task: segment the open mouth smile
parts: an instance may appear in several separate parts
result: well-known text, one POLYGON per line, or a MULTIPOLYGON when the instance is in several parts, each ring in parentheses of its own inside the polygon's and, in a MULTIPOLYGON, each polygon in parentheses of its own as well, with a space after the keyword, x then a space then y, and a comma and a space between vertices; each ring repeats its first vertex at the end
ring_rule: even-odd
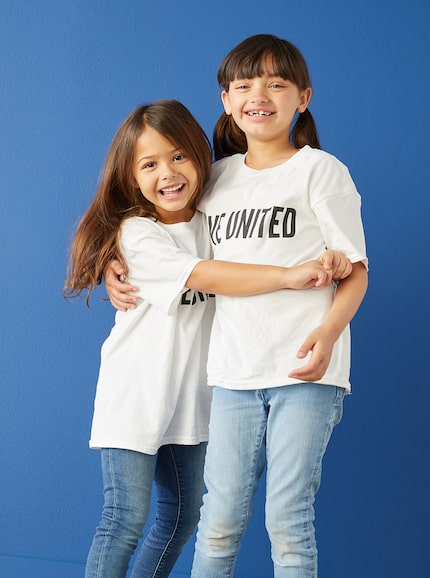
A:
POLYGON ((255 117, 260 117, 264 116, 267 117, 272 115, 273 113, 268 111, 254 110, 246 112, 247 117, 248 116, 255 117))
POLYGON ((178 197, 181 193, 185 185, 183 184, 180 184, 164 188, 159 191, 162 196, 166 199, 174 199, 178 197))

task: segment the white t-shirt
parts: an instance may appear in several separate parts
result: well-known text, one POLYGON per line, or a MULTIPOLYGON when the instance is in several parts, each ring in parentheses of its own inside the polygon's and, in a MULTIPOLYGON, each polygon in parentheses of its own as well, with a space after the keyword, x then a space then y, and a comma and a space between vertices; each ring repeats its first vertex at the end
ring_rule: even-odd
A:
MULTIPOLYGON (((247 166, 241 154, 223 159, 214 164, 210 186, 199 207, 206 215, 215 259, 252 263, 292 266, 320 257, 327 247, 344 252, 352 262, 362 261, 367 265, 364 236, 360 213, 361 200, 347 169, 342 163, 328 153, 305 146, 286 162, 274 168, 255 170, 247 166)), ((287 385, 298 381, 287 376, 290 371, 305 364, 310 359, 298 360, 296 354, 306 336, 323 321, 332 303, 335 289, 334 285, 330 287, 305 290, 284 290, 258 296, 242 297, 217 296, 215 317, 211 337, 208 366, 209 384, 232 389, 255 389, 287 385)), ((335 345, 329 367, 321 382, 349 389, 350 351, 350 334, 347 326, 335 345)))
POLYGON ((195 266, 200 260, 210 258, 211 252, 206 223, 201 213, 197 212, 191 221, 167 225, 147 218, 133 217, 123 223, 121 233, 121 249, 129 267, 129 282, 139 288, 138 296, 143 299, 135 310, 116 313, 115 324, 101 351, 101 363, 97 388, 90 444, 94 448, 108 447, 128 449, 154 455, 161 446, 169 443, 191 445, 207 440, 211 390, 207 385, 206 363, 210 329, 213 315, 214 299, 205 294, 183 288, 184 284, 195 266))

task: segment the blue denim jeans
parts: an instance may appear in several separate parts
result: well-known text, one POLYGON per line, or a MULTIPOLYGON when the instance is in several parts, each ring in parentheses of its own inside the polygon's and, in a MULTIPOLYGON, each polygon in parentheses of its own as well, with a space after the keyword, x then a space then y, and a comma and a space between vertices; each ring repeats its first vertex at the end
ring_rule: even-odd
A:
POLYGON ((248 524, 253 508, 253 501, 262 472, 267 464, 266 499, 266 527, 270 538, 275 578, 317 578, 317 554, 314 526, 314 499, 320 483, 323 456, 333 429, 342 417, 344 390, 333 386, 310 383, 302 383, 281 387, 249 391, 229 390, 215 387, 212 404, 209 439, 205 468, 205 479, 207 490, 203 500, 191 578, 232 578, 241 539, 248 524))
POLYGON ((141 536, 149 514, 152 488, 154 483, 157 495, 157 506, 156 519, 138 550, 131 576, 137 578, 164 578, 168 576, 184 546, 193 532, 198 521, 203 491, 203 471, 206 443, 193 446, 169 445, 161 447, 156 456, 122 449, 101 449, 101 455, 104 492, 104 503, 101 521, 97 529, 88 555, 85 578, 125 578, 130 560, 141 536))

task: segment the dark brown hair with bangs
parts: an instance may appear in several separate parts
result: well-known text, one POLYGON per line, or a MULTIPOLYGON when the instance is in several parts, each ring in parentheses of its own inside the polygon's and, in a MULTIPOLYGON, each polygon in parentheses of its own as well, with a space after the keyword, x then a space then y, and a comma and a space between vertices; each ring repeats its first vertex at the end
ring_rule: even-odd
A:
POLYGON ((104 269, 110 260, 119 259, 127 270, 126 264, 120 252, 119 237, 120 225, 125 218, 136 216, 148 217, 158 220, 156 207, 143 196, 133 176, 133 164, 137 142, 145 127, 149 126, 158 132, 184 153, 192 162, 197 172, 197 186, 194 192, 193 203, 194 208, 210 176, 211 164, 211 151, 210 142, 200 125, 184 105, 174 100, 161 100, 138 107, 123 121, 116 134, 108 151, 96 195, 78 226, 71 246, 67 277, 63 291, 64 297, 74 297, 80 295, 87 288, 86 301, 88 305, 91 292, 101 281, 104 269))
MULTIPOLYGON (((306 62, 298 48, 288 41, 269 34, 259 34, 247 38, 229 52, 219 67, 217 76, 219 87, 228 92, 230 83, 236 79, 254 78, 263 75, 269 58, 272 65, 271 73, 292 82, 302 91, 312 86, 306 62)), ((214 130, 213 137, 215 160, 238 153, 246 153, 247 145, 245 133, 237 126, 232 117, 224 112, 217 122, 214 130)), ((315 148, 321 148, 315 122, 310 112, 307 108, 303 113, 299 114, 291 132, 290 139, 295 148, 301 148, 307 144, 315 148)))

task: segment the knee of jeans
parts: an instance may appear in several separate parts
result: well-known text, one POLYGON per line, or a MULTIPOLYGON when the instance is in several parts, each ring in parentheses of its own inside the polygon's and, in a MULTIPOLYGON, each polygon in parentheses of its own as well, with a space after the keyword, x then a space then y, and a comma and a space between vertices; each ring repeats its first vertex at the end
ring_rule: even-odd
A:
POLYGON ((136 543, 142 535, 148 514, 146 511, 137 509, 116 506, 114 507, 106 507, 103 509, 102 520, 100 526, 102 530, 123 540, 130 543, 136 543))
POLYGON ((179 512, 177 510, 173 510, 167 513, 164 510, 162 513, 158 512, 153 526, 153 530, 166 534, 174 534, 177 540, 186 542, 193 533, 197 526, 200 517, 199 508, 195 511, 187 509, 179 512))
POLYGON ((200 518, 200 509, 202 502, 202 498, 191 501, 186 499, 173 500, 157 503, 156 521, 160 524, 169 528, 177 527, 190 534, 195 530, 200 518))
POLYGON ((180 517, 180 525, 183 530, 188 532, 191 534, 194 530, 199 522, 200 514, 200 509, 194 510, 196 511, 190 510, 182 513, 180 517))
POLYGON ((196 544, 196 549, 210 557, 225 557, 234 555, 237 553, 239 545, 239 538, 235 536, 229 536, 215 537, 208 537, 202 538, 196 544))
POLYGON ((231 555, 237 552, 238 548, 243 532, 242 528, 233 528, 230 520, 225 520, 225 524, 219 520, 208 528, 201 524, 199 526, 196 548, 208 555, 214 557, 231 555))
POLYGON ((268 533, 271 544, 272 558, 274 563, 280 566, 307 568, 313 568, 316 558, 317 553, 314 528, 312 524, 300 524, 293 528, 268 528, 268 533))

